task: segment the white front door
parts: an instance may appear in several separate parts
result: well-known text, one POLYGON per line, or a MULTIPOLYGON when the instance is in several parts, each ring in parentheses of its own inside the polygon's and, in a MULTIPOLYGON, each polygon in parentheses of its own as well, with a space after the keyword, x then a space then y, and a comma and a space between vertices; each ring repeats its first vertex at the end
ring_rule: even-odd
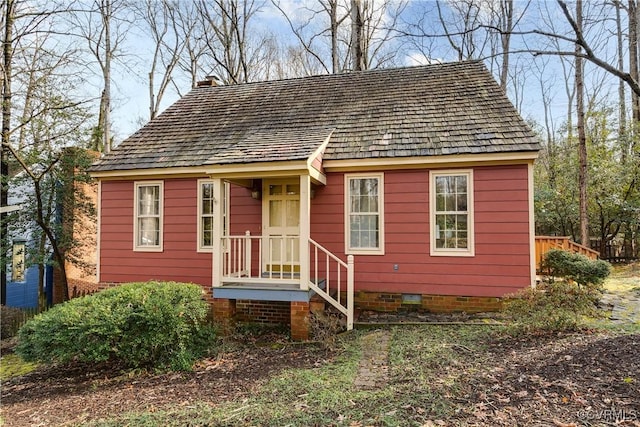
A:
POLYGON ((299 246, 299 237, 300 229, 299 225, 300 209, 300 182, 296 179, 280 179, 276 180, 263 180, 263 255, 263 272, 284 273, 299 272, 300 267, 299 246))

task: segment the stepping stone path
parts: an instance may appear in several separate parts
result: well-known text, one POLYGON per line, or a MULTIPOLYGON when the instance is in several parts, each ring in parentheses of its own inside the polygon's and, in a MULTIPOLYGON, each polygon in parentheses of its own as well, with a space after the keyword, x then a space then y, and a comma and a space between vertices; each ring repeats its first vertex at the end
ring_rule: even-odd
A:
POLYGON ((354 384, 357 388, 368 390, 379 388, 385 385, 388 380, 388 366, 390 339, 390 335, 389 331, 383 330, 377 330, 363 337, 361 341, 362 345, 362 357, 358 366, 358 370, 354 384))
POLYGON ((619 323, 640 323, 640 289, 634 289, 634 290, 623 292, 605 292, 600 300, 606 305, 612 306, 611 314, 609 318, 612 322, 619 323))

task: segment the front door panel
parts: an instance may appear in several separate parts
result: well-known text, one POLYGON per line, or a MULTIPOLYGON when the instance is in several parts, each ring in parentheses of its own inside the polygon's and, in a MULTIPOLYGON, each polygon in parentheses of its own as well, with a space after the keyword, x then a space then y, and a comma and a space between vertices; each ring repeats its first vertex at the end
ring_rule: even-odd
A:
POLYGON ((265 180, 263 190, 263 228, 265 237, 263 241, 263 272, 299 272, 299 223, 300 201, 300 186, 298 180, 265 180))

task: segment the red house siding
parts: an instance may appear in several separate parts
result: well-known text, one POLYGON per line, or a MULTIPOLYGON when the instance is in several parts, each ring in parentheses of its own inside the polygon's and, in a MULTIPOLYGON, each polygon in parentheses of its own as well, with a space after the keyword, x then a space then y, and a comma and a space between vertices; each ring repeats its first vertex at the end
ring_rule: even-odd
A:
MULTIPOLYGON (((385 208, 385 255, 355 255, 355 287, 357 291, 498 297, 530 285, 530 252, 528 198, 528 165, 474 167, 475 257, 430 256, 429 237, 429 170, 389 171, 384 174, 385 208)), ((344 173, 328 175, 327 186, 317 191, 312 204, 311 237, 344 258, 344 173)))
MULTIPOLYGON (((212 269, 212 253, 197 252, 197 178, 191 179, 164 179, 164 217, 163 252, 143 252, 133 251, 133 225, 134 181, 103 181, 101 195, 101 228, 100 281, 115 283, 156 279, 191 282, 211 287, 212 269)), ((230 230, 232 234, 242 234, 249 229, 253 235, 259 234, 261 229, 261 202, 251 198, 251 191, 238 186, 231 185, 230 212, 230 230)))
POLYGON ((244 235, 246 231, 250 231, 251 235, 260 235, 262 228, 262 201, 251 198, 251 190, 235 185, 231 185, 230 191, 231 195, 230 200, 230 229, 231 235, 244 235))
POLYGON ((100 264, 100 282, 117 282, 143 281, 155 279, 191 282, 203 285, 211 285, 211 275, 212 255, 208 253, 197 253, 197 179, 166 179, 164 183, 164 213, 163 252, 133 252, 133 227, 134 181, 103 181, 101 193, 100 264))
MULTIPOLYGON (((389 171, 384 173, 385 209, 385 255, 355 255, 355 291, 486 297, 498 297, 530 285, 530 249, 528 201, 528 165, 478 167, 474 168, 475 257, 430 256, 429 191, 429 171, 425 169, 389 171)), ((133 225, 134 181, 103 181, 101 194, 100 267, 100 282, 123 282, 156 279, 194 282, 206 287, 211 285, 212 253, 197 253, 197 179, 164 179, 164 252, 133 252, 133 225)), ((311 203, 311 238, 345 260, 344 193, 344 173, 328 173, 326 186, 319 186, 311 203)), ((261 235, 261 201, 252 199, 250 190, 232 185, 230 203, 230 230, 233 235, 243 234, 248 229, 252 235, 261 235)))

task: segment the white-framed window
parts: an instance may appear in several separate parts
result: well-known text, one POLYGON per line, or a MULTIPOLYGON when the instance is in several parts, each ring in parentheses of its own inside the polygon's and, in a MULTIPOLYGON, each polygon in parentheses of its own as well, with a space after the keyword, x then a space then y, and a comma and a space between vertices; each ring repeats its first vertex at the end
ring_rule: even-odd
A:
POLYGON ((384 255, 384 174, 378 173, 376 174, 351 174, 345 175, 345 238, 347 254, 374 255, 384 255))
POLYGON ((163 248, 163 196, 164 194, 162 181, 141 181, 134 184, 135 203, 134 210, 134 251, 140 251, 162 252, 163 248))
POLYGON ((444 170, 442 171, 430 171, 430 252, 432 256, 474 256, 473 184, 473 170, 444 170))
MULTIPOLYGON (((197 250, 200 252, 211 252, 213 249, 213 227, 215 219, 214 216, 214 206, 215 200, 213 194, 213 181, 208 179, 200 179, 198 182, 198 227, 197 225, 198 245, 197 250)), ((223 223, 223 236, 228 235, 229 225, 229 198, 230 184, 227 182, 223 182, 223 203, 222 207, 223 223)))

